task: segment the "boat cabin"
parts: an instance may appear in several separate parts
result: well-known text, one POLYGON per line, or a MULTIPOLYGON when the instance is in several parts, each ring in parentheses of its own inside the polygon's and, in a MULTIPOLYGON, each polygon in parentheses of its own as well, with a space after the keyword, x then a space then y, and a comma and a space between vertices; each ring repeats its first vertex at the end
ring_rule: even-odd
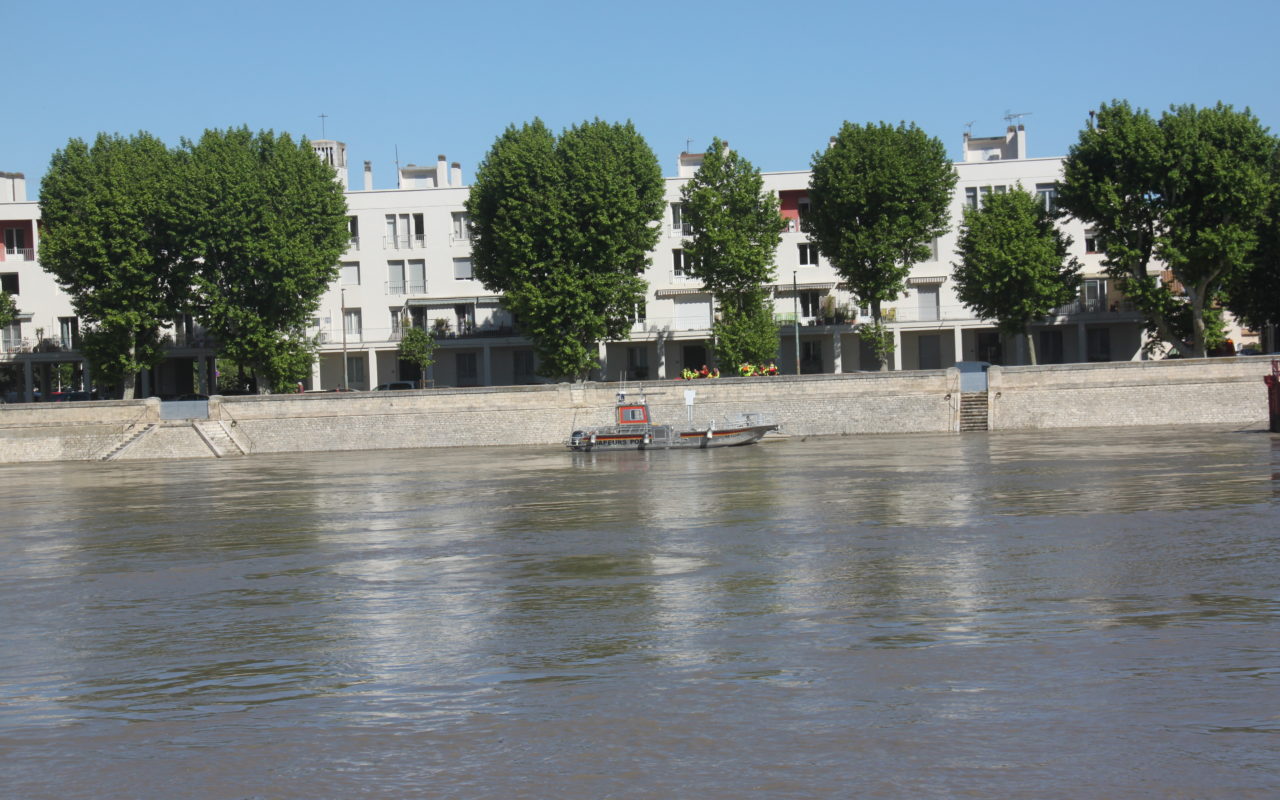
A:
POLYGON ((646 404, 631 403, 617 405, 617 425, 643 425, 649 423, 649 412, 646 404))

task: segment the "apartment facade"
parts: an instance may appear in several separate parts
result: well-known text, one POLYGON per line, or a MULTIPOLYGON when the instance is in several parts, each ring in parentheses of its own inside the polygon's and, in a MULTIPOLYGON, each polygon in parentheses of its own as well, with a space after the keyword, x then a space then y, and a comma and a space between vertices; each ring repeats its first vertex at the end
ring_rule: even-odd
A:
MULTIPOLYGON (((349 246, 339 265, 339 277, 322 298, 307 332, 318 342, 318 356, 306 389, 368 389, 394 381, 427 379, 437 386, 511 385, 540 382, 532 345, 517 329, 499 298, 473 278, 465 203, 468 191, 460 165, 440 156, 433 164, 400 166, 395 189, 374 189, 370 163, 365 161, 359 187, 347 189, 349 246), (425 376, 397 357, 398 341, 405 325, 428 328, 437 334, 436 363, 425 376)), ((938 369, 963 361, 1027 364, 1021 340, 1000 336, 992 322, 976 319, 956 298, 952 266, 963 209, 1019 186, 1053 204, 1063 158, 1027 158, 1024 127, 1011 125, 1002 137, 964 138, 948 232, 933 242, 931 258, 914 266, 902 297, 881 307, 896 344, 889 369, 938 369)), ((878 360, 858 335, 858 324, 869 318, 799 227, 808 205, 808 170, 763 173, 764 187, 778 196, 785 223, 770 291, 779 328, 778 366, 782 372, 833 373, 880 369, 878 360)), ((599 379, 674 379, 685 369, 712 363, 714 299, 690 273, 682 246, 689 229, 681 218, 680 190, 701 164, 701 154, 680 154, 675 175, 666 179, 666 208, 647 274, 648 292, 626 339, 601 344, 599 379)), ((9 365, 9 382, 49 391, 46 363, 73 362, 80 380, 87 374, 76 350, 78 325, 68 299, 39 265, 39 204, 26 200, 22 176, 4 172, 0 182, 0 227, 6 236, 0 278, 19 302, 20 318, 4 330, 0 370, 9 365)), ((1070 220, 1063 224, 1085 273, 1080 297, 1034 328, 1039 363, 1141 359, 1144 334, 1142 318, 1106 281, 1096 238, 1083 224, 1070 220)), ((213 348, 189 321, 179 321, 171 336, 172 364, 147 377, 150 390, 158 393, 207 390, 214 380, 213 348)), ((345 143, 319 139, 312 144, 346 187, 351 187, 345 143)))

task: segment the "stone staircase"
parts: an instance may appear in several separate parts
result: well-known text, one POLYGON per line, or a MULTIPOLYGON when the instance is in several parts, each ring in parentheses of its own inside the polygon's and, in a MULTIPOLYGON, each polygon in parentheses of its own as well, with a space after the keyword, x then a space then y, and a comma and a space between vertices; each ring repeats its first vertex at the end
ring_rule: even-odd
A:
POLYGON ((981 431, 988 431, 988 392, 968 392, 961 395, 960 418, 960 432, 981 431))
POLYGON ((123 453, 137 442, 160 427, 159 423, 141 423, 130 427, 132 428, 120 443, 101 457, 101 461, 113 461, 119 458, 123 453))
POLYGON ((192 425, 217 458, 242 456, 246 454, 243 450, 230 435, 221 422, 217 420, 193 420, 192 425))

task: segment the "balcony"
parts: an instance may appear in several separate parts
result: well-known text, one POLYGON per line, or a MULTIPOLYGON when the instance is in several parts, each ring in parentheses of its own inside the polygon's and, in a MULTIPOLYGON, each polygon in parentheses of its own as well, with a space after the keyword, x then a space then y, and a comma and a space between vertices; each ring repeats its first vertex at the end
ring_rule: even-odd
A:
POLYGON ((28 248, 6 247, 3 250, 3 256, 0 261, 36 261, 35 248, 28 248))
POLYGON ((428 286, 424 283, 389 281, 384 283, 384 293, 388 296, 392 296, 396 297, 409 295, 413 296, 426 295, 428 286))
POLYGON ((425 234, 416 234, 418 235, 383 236, 383 245, 385 249, 422 249, 425 245, 425 234))

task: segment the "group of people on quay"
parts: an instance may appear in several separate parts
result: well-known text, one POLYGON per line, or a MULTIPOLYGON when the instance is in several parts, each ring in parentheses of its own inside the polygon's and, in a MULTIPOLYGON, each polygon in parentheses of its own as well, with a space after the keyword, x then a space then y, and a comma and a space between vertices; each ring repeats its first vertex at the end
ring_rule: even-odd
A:
MULTIPOLYGON (((775 364, 771 362, 767 365, 744 363, 738 365, 737 371, 740 377, 766 376, 775 376, 779 374, 779 370, 775 364)), ((709 368, 705 363, 698 369, 684 368, 680 379, 687 380, 714 378, 719 378, 721 374, 719 368, 709 368)))

